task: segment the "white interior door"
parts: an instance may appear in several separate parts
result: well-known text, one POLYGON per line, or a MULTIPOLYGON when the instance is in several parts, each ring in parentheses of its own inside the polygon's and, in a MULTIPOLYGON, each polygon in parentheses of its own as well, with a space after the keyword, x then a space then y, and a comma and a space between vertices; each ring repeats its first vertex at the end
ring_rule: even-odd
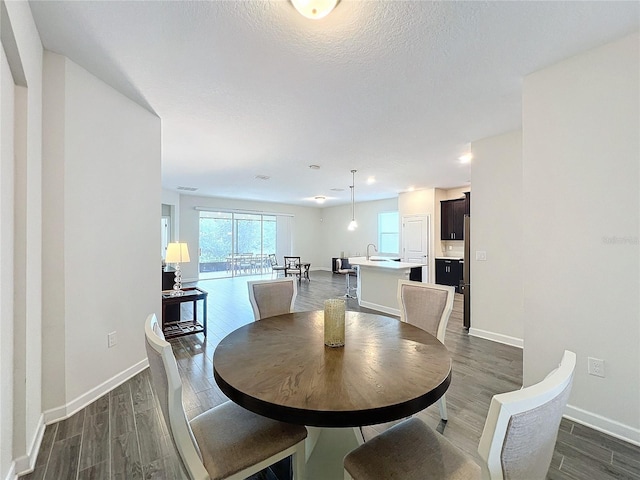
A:
POLYGON ((427 265, 423 267, 422 278, 422 282, 428 282, 429 262, 430 264, 429 253, 429 231, 430 219, 428 215, 411 215, 402 217, 402 232, 403 254, 403 261, 410 263, 422 263, 427 265))

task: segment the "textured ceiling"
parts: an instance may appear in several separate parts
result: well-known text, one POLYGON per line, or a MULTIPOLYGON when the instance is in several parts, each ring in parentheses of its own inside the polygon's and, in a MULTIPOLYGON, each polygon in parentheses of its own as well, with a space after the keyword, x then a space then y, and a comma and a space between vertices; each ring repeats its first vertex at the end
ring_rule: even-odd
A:
POLYGON ((45 48, 65 55, 162 118, 162 187, 174 191, 178 186, 197 187, 195 194, 312 205, 313 196, 327 196, 327 206, 349 202, 350 169, 356 169, 356 201, 393 197, 409 188, 448 188, 470 183, 470 165, 461 165, 457 157, 467 152, 471 141, 521 128, 521 88, 523 76, 576 54, 639 30, 639 2, 553 2, 341 1, 329 17, 316 21, 301 17, 288 1, 30 1, 45 48), (377 179, 371 186, 364 181, 371 175, 377 179), (312 163, 321 167, 318 171, 307 168, 312 163), (269 180, 255 179, 257 175, 271 176, 269 180))

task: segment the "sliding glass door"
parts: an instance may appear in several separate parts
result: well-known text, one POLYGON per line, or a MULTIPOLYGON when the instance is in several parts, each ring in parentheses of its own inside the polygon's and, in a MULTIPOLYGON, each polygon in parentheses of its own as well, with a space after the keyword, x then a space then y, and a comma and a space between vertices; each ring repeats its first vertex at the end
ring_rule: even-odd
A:
POLYGON ((251 214, 228 212, 218 212, 200 211, 200 248, 199 265, 200 279, 217 278, 244 275, 259 275, 271 271, 268 255, 276 252, 277 238, 277 217, 273 215, 251 214))

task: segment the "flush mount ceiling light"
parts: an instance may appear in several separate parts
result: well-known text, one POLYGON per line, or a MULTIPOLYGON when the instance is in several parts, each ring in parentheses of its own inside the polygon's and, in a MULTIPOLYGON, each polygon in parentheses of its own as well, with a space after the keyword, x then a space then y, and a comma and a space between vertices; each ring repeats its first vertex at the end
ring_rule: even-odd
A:
POLYGON ((352 218, 350 224, 349 222, 348 229, 349 231, 353 231, 358 227, 357 223, 355 219, 355 198, 354 194, 355 178, 355 174, 357 170, 351 170, 352 176, 352 185, 350 186, 351 192, 351 196, 352 218))
POLYGON ((291 2, 298 12, 306 18, 317 20, 325 17, 333 10, 339 1, 340 0, 291 0, 291 2))
POLYGON ((325 202, 326 198, 325 196, 317 196, 313 199, 319 204, 323 204, 325 202))

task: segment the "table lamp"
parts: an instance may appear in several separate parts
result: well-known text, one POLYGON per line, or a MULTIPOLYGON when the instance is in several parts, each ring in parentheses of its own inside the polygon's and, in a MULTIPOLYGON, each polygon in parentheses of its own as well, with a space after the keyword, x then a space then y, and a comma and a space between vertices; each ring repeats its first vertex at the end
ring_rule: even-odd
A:
POLYGON ((189 262, 190 260, 187 243, 183 243, 173 242, 168 245, 165 258, 166 263, 175 263, 175 281, 172 294, 175 296, 182 295, 182 284, 181 279, 182 275, 181 270, 180 263, 189 262))

